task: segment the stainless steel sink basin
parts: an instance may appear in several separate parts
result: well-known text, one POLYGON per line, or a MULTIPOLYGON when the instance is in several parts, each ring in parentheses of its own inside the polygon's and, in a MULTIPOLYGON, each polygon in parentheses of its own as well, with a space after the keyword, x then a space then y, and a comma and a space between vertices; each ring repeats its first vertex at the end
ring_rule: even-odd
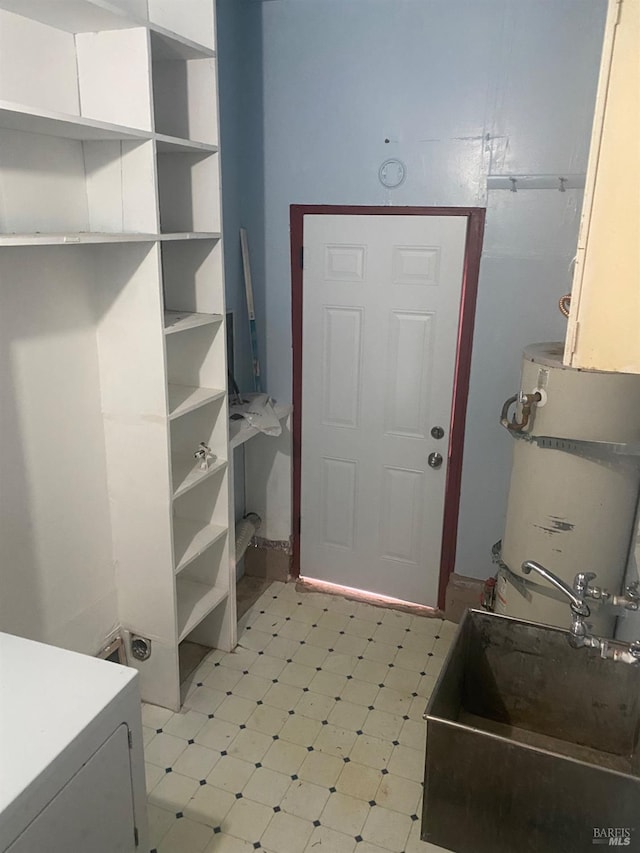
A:
POLYGON ((426 710, 427 740, 422 830, 422 839, 457 853, 583 853, 594 849, 594 843, 609 845, 609 836, 616 832, 626 851, 640 850, 640 666, 601 659, 595 649, 571 649, 566 631, 471 609, 463 618, 426 710))

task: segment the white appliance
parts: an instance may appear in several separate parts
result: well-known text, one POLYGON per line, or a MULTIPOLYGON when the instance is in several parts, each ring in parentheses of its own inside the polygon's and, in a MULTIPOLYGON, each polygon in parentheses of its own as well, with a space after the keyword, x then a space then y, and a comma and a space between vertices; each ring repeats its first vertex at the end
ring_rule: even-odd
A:
POLYGON ((148 850, 141 714, 137 671, 116 664, 6 634, 0 633, 0 852, 5 853, 129 853, 148 850))

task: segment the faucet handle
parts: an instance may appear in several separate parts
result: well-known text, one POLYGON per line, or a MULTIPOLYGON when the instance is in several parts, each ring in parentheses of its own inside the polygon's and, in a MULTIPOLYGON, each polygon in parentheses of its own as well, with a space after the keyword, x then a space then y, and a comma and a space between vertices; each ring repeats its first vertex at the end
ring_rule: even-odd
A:
POLYGON ((590 582, 596 577, 596 573, 590 572, 582 572, 575 575, 573 587, 575 592, 582 598, 586 596, 590 582))

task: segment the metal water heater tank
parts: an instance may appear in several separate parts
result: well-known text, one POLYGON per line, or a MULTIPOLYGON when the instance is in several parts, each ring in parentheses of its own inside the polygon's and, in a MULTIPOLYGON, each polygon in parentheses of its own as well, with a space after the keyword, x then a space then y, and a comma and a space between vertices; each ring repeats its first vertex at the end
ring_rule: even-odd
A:
MULTIPOLYGON (((524 350, 520 402, 510 398, 517 407, 509 429, 515 440, 505 531, 498 561, 502 563, 496 588, 496 612, 562 627, 570 626, 571 615, 567 599, 549 586, 521 573, 523 560, 534 560, 546 566, 571 586, 576 572, 594 572, 597 576, 593 583, 614 593, 621 591, 634 524, 640 479, 637 450, 640 439, 640 375, 576 369, 562 364, 563 345, 557 342, 530 345, 524 350)), ((591 623, 595 634, 613 637, 616 615, 592 601, 591 623)))

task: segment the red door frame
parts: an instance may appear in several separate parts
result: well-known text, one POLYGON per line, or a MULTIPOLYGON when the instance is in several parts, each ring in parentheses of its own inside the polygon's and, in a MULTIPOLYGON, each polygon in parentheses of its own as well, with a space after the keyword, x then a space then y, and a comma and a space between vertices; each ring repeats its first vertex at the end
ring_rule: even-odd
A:
POLYGON ((298 577, 300 573, 301 467, 302 413, 302 360, 303 278, 302 251, 304 243, 304 215, 370 215, 461 216, 467 218, 467 227, 459 321, 448 461, 446 483, 438 599, 438 607, 444 608, 447 583, 455 563, 463 450, 475 311, 485 217, 485 208, 457 207, 397 207, 375 206, 297 205, 290 205, 292 304, 293 388, 293 502, 292 575, 298 577))

